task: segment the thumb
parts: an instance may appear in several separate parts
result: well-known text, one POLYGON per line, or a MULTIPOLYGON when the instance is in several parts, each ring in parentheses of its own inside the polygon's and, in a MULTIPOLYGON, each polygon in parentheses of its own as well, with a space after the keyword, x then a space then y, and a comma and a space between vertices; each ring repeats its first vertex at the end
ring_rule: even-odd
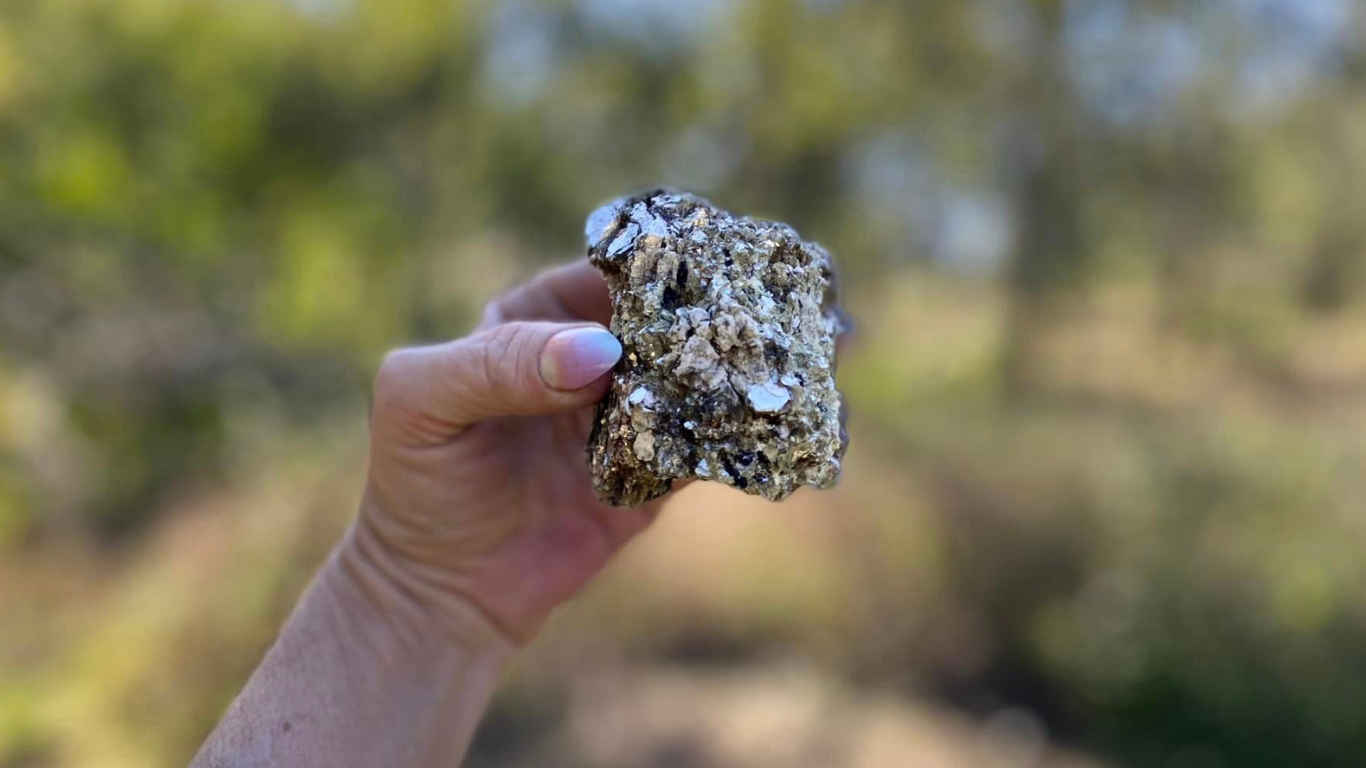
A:
POLYGON ((389 355, 381 367, 375 386, 376 419, 392 418, 422 426, 424 432, 448 439, 475 422, 491 417, 540 415, 576 409, 597 401, 609 386, 605 375, 621 357, 622 347, 615 337, 600 325, 513 321, 446 344, 400 350, 389 355))

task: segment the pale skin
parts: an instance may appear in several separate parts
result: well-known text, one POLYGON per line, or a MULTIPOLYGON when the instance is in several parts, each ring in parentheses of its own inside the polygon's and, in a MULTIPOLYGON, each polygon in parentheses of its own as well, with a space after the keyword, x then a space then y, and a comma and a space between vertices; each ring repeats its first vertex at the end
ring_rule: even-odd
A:
POLYGON ((476 332, 450 343, 396 351, 386 358, 376 378, 367 479, 357 519, 317 576, 259 668, 194 760, 194 768, 346 766, 413 768, 458 766, 505 666, 518 648, 530 642, 553 609, 576 594, 624 545, 648 526, 657 514, 659 502, 637 509, 611 508, 596 501, 583 454, 594 403, 604 395, 621 348, 604 328, 612 313, 605 285, 595 269, 583 262, 549 271, 489 305, 476 332))

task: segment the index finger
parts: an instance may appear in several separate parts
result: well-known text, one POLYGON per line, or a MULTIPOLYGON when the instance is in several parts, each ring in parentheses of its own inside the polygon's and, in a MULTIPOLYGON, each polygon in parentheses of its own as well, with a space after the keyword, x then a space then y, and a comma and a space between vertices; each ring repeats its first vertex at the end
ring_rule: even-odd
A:
POLYGON ((581 260, 547 270, 490 303, 486 308, 481 326, 485 327, 511 321, 590 321, 608 325, 612 316, 612 307, 605 280, 601 273, 585 260, 581 260))

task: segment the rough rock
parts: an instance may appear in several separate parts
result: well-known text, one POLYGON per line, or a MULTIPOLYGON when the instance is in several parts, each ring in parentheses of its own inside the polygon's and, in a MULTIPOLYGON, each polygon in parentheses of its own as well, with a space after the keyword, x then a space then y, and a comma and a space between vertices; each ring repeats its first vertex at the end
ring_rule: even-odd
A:
POLYGON ((585 230, 591 262, 605 274, 614 308, 611 329, 623 343, 623 358, 614 371, 610 391, 598 406, 587 450, 598 497, 615 506, 636 506, 667 492, 675 480, 700 479, 724 483, 771 500, 782 500, 804 484, 824 488, 834 485, 847 441, 840 422, 840 395, 835 386, 835 340, 844 325, 835 297, 832 258, 818 245, 804 241, 786 224, 736 217, 691 194, 660 190, 609 203, 589 216, 585 230))

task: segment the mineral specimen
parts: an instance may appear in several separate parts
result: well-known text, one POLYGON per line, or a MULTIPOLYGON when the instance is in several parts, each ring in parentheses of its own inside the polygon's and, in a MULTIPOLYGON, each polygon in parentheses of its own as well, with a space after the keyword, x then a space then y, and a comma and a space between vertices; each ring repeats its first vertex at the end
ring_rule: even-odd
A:
POLYGON ((611 388, 597 409, 587 451, 597 494, 606 504, 633 507, 666 493, 676 478, 719 481, 776 502, 804 484, 827 488, 835 483, 846 442, 840 419, 840 395, 834 385, 835 342, 843 317, 834 300, 833 271, 829 254, 784 224, 735 217, 692 194, 659 190, 608 204, 588 217, 586 228, 590 261, 605 274, 614 308, 611 329, 623 343, 623 358, 613 373, 611 388))

